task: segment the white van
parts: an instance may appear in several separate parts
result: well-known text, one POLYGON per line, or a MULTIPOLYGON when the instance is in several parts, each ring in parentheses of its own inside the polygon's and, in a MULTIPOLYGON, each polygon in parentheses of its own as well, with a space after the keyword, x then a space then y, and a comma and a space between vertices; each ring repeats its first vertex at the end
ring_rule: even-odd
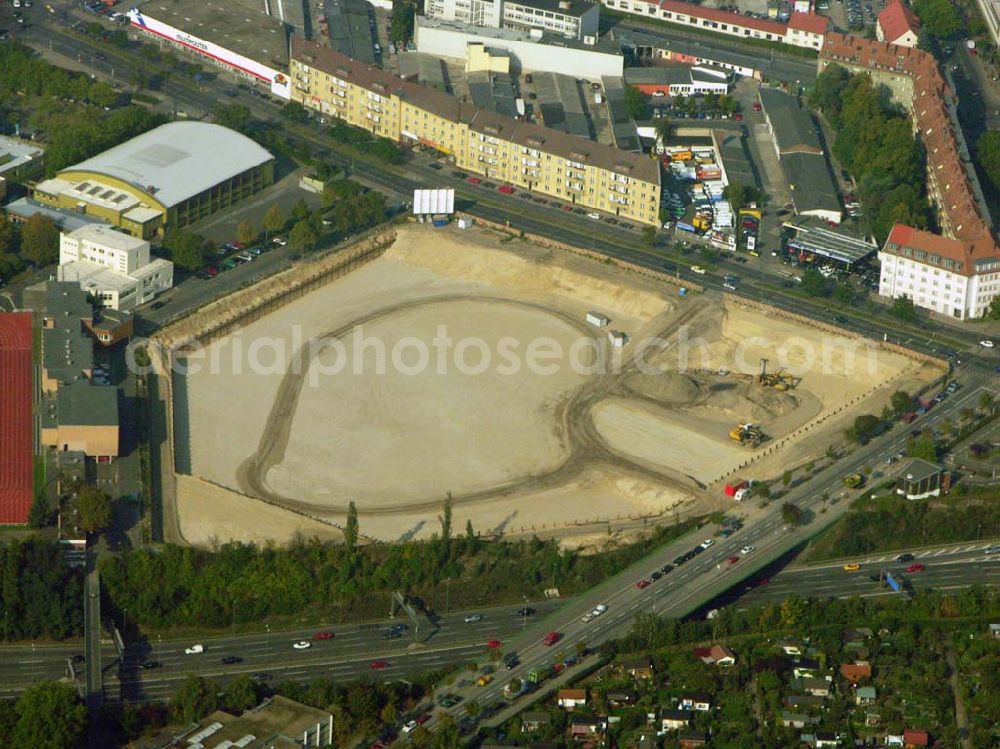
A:
POLYGON ((600 220, 600 214, 599 214, 595 212, 591 212, 587 214, 588 217, 595 220, 600 220))
POLYGON ((201 644, 196 644, 185 649, 185 654, 199 654, 204 652, 204 646, 201 644))

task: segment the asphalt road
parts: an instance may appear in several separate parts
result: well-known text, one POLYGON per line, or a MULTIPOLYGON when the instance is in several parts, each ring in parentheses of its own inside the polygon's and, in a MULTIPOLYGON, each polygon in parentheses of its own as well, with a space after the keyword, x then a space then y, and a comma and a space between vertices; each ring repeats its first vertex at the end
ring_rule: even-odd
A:
POLYGON ((740 597, 736 605, 742 607, 766 601, 781 600, 792 594, 804 597, 835 597, 897 595, 887 584, 870 578, 888 572, 898 581, 914 591, 931 588, 942 590, 962 588, 975 584, 1000 585, 1000 554, 985 554, 984 549, 991 544, 979 543, 971 544, 965 543, 950 547, 911 551, 916 559, 909 562, 896 562, 897 553, 830 561, 825 563, 787 569, 772 577, 767 584, 757 585, 748 593, 740 597), (857 572, 848 572, 843 569, 843 564, 854 561, 862 566, 857 572), (909 573, 905 570, 913 564, 925 565, 925 571, 909 573))
MULTIPOLYGON (((637 613, 650 612, 677 617, 686 616, 805 541, 817 531, 817 527, 832 523, 849 508, 849 496, 833 504, 822 500, 824 494, 835 498, 845 493, 841 478, 868 465, 884 465, 884 460, 904 449, 910 427, 896 427, 894 431, 877 441, 855 450, 835 466, 792 489, 788 494, 764 508, 746 506, 742 510, 748 516, 746 526, 727 539, 717 539, 710 548, 641 591, 634 583, 670 561, 681 551, 690 548, 702 537, 675 542, 618 576, 595 588, 538 624, 510 646, 520 654, 522 664, 487 686, 452 690, 467 700, 476 699, 482 704, 501 699, 503 687, 514 675, 524 680, 531 669, 553 663, 553 650, 572 654, 579 641, 591 646, 628 632, 637 613), (781 521, 780 504, 791 501, 812 515, 812 521, 799 528, 789 528, 781 521), (602 603, 608 606, 608 612, 588 624, 581 621, 583 614, 602 603), (540 640, 547 630, 561 633, 559 646, 548 648, 540 640), (748 544, 757 548, 743 557, 738 550, 748 544), (734 566, 726 563, 731 556, 742 556, 734 566)), ((982 391, 979 385, 971 383, 915 422, 915 427, 932 426, 957 414, 962 408, 974 405, 982 391)), ((886 473, 888 478, 903 467, 898 461, 886 473)), ((463 708, 461 704, 450 711, 461 718, 463 708)), ((527 705, 531 696, 520 698, 527 705)))

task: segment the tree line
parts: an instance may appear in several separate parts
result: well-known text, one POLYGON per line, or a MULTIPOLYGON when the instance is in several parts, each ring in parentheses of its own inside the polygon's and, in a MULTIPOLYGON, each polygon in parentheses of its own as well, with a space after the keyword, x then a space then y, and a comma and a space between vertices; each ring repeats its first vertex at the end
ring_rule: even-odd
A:
POLYGON ((58 544, 37 538, 29 538, 0 544, 0 631, 4 640, 22 640, 39 638, 62 639, 80 635, 83 628, 83 576, 81 570, 67 567, 58 544))
POLYGON ((852 175, 857 185, 857 196, 863 207, 863 222, 879 243, 883 244, 894 222, 921 228, 929 228, 931 214, 924 186, 926 181, 925 154, 922 146, 913 134, 911 124, 906 115, 886 102, 868 74, 851 74, 841 66, 831 64, 818 77, 810 97, 810 104, 821 111, 837 135, 832 152, 852 175))
POLYGON ((212 628, 293 615, 336 620, 382 615, 393 590, 421 597, 430 608, 467 607, 540 596, 545 589, 555 587, 565 594, 587 589, 619 571, 660 544, 695 526, 695 521, 659 529, 642 541, 591 556, 561 549, 555 540, 483 541, 468 523, 464 534, 452 536, 450 510, 445 509, 441 534, 430 540, 358 547, 352 545, 299 540, 284 548, 232 542, 211 550, 166 545, 157 550, 135 549, 101 560, 102 581, 112 605, 147 627, 195 626, 212 628))

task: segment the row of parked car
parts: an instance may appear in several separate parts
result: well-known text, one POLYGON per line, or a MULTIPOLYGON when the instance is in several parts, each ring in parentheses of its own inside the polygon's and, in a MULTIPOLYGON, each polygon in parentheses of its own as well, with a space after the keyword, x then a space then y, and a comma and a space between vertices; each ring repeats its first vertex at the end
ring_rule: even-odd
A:
MULTIPOLYGON (((216 277, 220 272, 233 269, 241 265, 252 261, 271 248, 269 244, 265 243, 248 247, 242 243, 234 240, 223 245, 218 249, 217 254, 225 258, 217 265, 210 265, 203 268, 196 273, 196 277, 205 280, 210 280, 216 277), (224 257, 233 252, 237 253, 229 257, 224 257)), ((284 237, 278 236, 271 239, 271 246, 287 246, 287 241, 284 237)))

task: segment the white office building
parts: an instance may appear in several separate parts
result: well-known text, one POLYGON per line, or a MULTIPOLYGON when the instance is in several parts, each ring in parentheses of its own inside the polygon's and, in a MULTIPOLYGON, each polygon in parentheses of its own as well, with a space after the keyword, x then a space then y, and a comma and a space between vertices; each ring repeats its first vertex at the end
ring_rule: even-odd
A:
POLYGON ((491 28, 503 28, 529 31, 535 29, 548 33, 582 41, 590 39, 596 40, 599 29, 599 4, 585 0, 426 0, 425 13, 427 18, 461 23, 491 28))
POLYGON ((991 303, 1000 293, 1000 257, 991 238, 973 242, 965 242, 944 237, 896 223, 891 231, 883 248, 878 255, 881 266, 879 295, 893 298, 908 297, 916 306, 961 320, 981 317, 987 312, 991 303))
POLYGON ((163 259, 150 257, 150 244, 107 225, 90 225, 60 235, 60 261, 57 280, 76 282, 104 306, 116 310, 130 310, 153 299, 156 294, 171 288, 173 281, 173 263, 163 259))

